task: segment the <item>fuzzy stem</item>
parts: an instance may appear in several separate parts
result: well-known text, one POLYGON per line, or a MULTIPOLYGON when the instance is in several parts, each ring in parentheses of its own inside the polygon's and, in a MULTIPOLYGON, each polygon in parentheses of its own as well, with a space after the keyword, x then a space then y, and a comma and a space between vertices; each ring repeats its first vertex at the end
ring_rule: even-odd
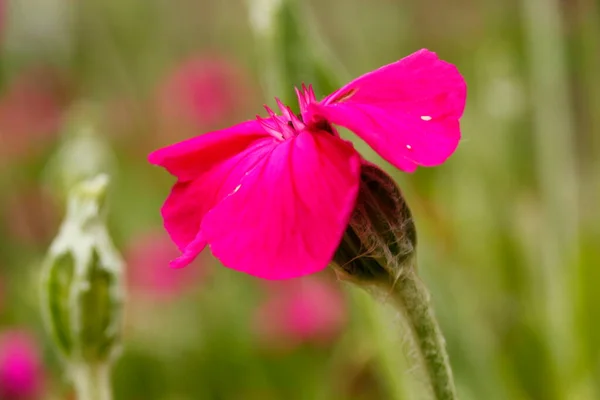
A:
POLYGON ((73 367, 71 370, 71 375, 75 388, 77 400, 111 400, 112 397, 110 385, 109 368, 106 364, 92 365, 82 364, 73 367))
POLYGON ((429 293, 413 269, 409 269, 401 275, 391 288, 384 288, 392 298, 394 306, 398 308, 405 317, 412 332, 413 339, 418 349, 436 400, 456 400, 457 396, 453 376, 445 346, 445 342, 431 306, 429 293))
POLYGON ((356 206, 348 227, 334 257, 333 267, 339 279, 353 283, 371 292, 378 297, 383 295, 385 300, 392 299, 392 303, 404 316, 412 334, 414 345, 418 350, 435 399, 440 400, 456 400, 457 397, 444 341, 430 305, 429 294, 416 274, 416 230, 410 210, 394 180, 382 170, 372 165, 364 164, 361 168, 361 184, 356 206))

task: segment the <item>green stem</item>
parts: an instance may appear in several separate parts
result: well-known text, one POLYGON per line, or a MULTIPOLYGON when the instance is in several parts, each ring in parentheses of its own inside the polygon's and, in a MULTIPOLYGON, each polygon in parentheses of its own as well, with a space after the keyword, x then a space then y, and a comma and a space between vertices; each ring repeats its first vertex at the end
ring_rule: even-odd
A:
POLYGON ((82 364, 72 367, 71 371, 71 375, 75 388, 77 400, 111 400, 112 398, 110 383, 110 372, 108 365, 105 364, 93 365, 82 364))
POLYGON ((392 298, 394 304, 405 317, 412 332, 413 339, 418 349, 436 400, 456 400, 457 396, 453 376, 445 346, 445 342, 431 306, 429 293, 413 269, 407 269, 390 288, 384 288, 392 298))
POLYGON ((284 68, 278 42, 277 32, 278 24, 277 18, 283 5, 283 0, 247 0, 250 23, 254 36, 260 63, 259 67, 261 71, 261 85, 265 93, 269 96, 281 96, 285 83, 285 78, 286 72, 284 68))
POLYGON ((577 273, 572 267, 580 265, 578 252, 580 211, 579 206, 580 176, 569 79, 569 58, 567 50, 565 22, 562 4, 559 0, 522 0, 523 25, 529 60, 530 73, 529 77, 532 109, 534 146, 539 188, 539 233, 535 240, 539 247, 530 246, 535 263, 532 270, 535 281, 532 298, 540 303, 531 302, 541 310, 535 314, 544 319, 543 337, 550 352, 550 367, 553 373, 549 381, 556 398, 571 397, 569 383, 577 374, 579 361, 575 346, 578 341, 576 337, 573 299, 578 298, 577 273))

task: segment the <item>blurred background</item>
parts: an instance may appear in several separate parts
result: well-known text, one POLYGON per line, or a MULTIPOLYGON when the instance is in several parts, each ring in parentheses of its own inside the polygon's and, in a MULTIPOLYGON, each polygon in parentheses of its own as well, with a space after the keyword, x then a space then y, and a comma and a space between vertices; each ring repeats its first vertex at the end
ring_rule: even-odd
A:
POLYGON ((127 264, 127 301, 123 352, 112 373, 115 399, 288 399, 426 399, 398 318, 360 291, 338 283, 331 271, 297 281, 266 282, 224 268, 208 253, 184 270, 170 270, 166 264, 178 253, 163 230, 159 210, 174 179, 146 162, 147 153, 156 148, 262 114, 262 104, 274 105, 273 95, 293 100, 293 85, 313 82, 320 97, 350 79, 425 47, 457 66, 467 80, 469 91, 461 146, 445 165, 407 175, 395 171, 351 135, 360 151, 396 177, 412 209, 419 232, 419 272, 429 288, 447 343, 461 399, 600 400, 600 36, 600 4, 597 0, 417 1, 371 0, 313 0, 301 2, 262 0, 0 0, 0 399, 73 399, 74 395, 41 322, 38 289, 41 263, 65 213, 65 187, 99 165, 111 173, 109 229, 127 264))

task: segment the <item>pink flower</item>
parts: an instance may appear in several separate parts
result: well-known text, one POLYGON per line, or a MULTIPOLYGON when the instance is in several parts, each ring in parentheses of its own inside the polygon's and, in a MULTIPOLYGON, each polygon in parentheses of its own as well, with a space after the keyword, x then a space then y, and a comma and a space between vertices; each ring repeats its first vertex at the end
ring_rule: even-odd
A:
POLYGON ((42 367, 38 349, 34 340, 27 332, 16 330, 2 332, 0 336, 0 398, 4 400, 14 400, 37 399, 41 393, 41 388, 43 381, 42 367))
POLYGON ((169 262, 180 253, 165 234, 158 232, 149 232, 134 238, 126 251, 127 268, 132 292, 141 295, 165 300, 172 299, 197 283, 201 279, 205 272, 204 268, 190 268, 174 271, 168 268, 169 262))
POLYGON ((243 108, 246 99, 243 75, 234 64, 219 56, 205 57, 189 59, 175 69, 160 88, 158 96, 158 115, 160 124, 159 128, 162 132, 177 133, 183 138, 186 132, 195 131, 199 128, 213 127, 218 124, 235 115, 235 109, 243 108))
POLYGON ((0 159, 0 164, 9 162, 22 157, 27 157, 37 153, 54 140, 54 136, 58 131, 62 117, 64 98, 64 84, 54 72, 44 69, 35 69, 27 72, 17 77, 0 97, 0 159))
POLYGON ((404 171, 411 172, 419 166, 434 166, 442 163, 455 151, 460 139, 459 119, 465 106, 466 84, 456 68, 425 49, 412 55, 362 76, 320 101, 316 100, 311 87, 297 91, 301 113, 297 116, 277 100, 282 115, 276 115, 268 108, 269 118, 260 118, 184 141, 156 151, 149 155, 149 161, 165 168, 178 179, 162 209, 165 227, 183 254, 171 263, 173 267, 184 267, 209 244, 214 255, 227 267, 266 279, 285 279, 314 273, 327 266, 338 246, 351 216, 358 194, 362 158, 349 142, 342 140, 332 123, 351 129, 389 162, 404 171))
POLYGON ((291 281, 273 282, 270 286, 269 297, 258 309, 254 317, 255 329, 259 337, 269 345, 293 345, 306 342, 325 343, 332 341, 342 331, 347 320, 347 310, 344 298, 338 287, 319 279, 309 278, 291 281))

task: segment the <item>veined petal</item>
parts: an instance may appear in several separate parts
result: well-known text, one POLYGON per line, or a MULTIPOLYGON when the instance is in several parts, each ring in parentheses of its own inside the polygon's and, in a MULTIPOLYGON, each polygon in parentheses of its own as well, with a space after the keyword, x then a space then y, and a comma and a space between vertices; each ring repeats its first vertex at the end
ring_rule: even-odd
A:
POLYGON ((229 128, 204 134, 160 149, 151 153, 148 158, 150 163, 164 167, 181 181, 185 181, 194 179, 209 169, 216 163, 234 156, 243 151, 256 141, 262 138, 270 137, 257 120, 253 120, 238 124, 229 128))
POLYGON ((229 159, 222 160, 216 163, 207 171, 191 181, 180 181, 176 183, 161 210, 165 227, 174 242, 184 254, 174 266, 182 267, 188 264, 202 251, 206 244, 204 236, 200 234, 201 223, 206 214, 222 200, 229 195, 237 190, 244 176, 266 157, 276 144, 273 138, 266 138, 257 141, 243 152, 229 159))
POLYGON ((362 76, 327 97, 319 103, 312 103, 310 107, 312 118, 323 118, 335 124, 341 125, 353 131, 363 139, 386 160, 403 170, 410 172, 414 171, 418 165, 431 166, 442 164, 454 151, 460 139, 459 119, 463 114, 466 98, 466 83, 455 66, 439 59, 435 53, 423 49, 405 58, 362 76))
POLYGON ((242 181, 238 190, 223 200, 205 216, 202 222, 202 231, 213 253, 227 267, 266 279, 285 279, 313 273, 327 266, 339 244, 354 207, 359 187, 360 157, 350 144, 325 132, 304 132, 279 144, 242 181))
POLYGON ((243 128, 238 126, 222 131, 206 134, 207 138, 203 141, 203 136, 159 150, 151 155, 150 159, 163 166, 179 178, 161 209, 165 227, 174 242, 184 254, 172 265, 178 267, 188 265, 205 246, 206 242, 200 232, 201 223, 206 213, 227 196, 235 191, 244 176, 276 146, 275 139, 270 136, 261 134, 265 131, 256 123, 258 133, 253 134, 245 129, 254 125, 245 123, 243 128), (233 149, 226 148, 223 143, 230 145, 233 149))

